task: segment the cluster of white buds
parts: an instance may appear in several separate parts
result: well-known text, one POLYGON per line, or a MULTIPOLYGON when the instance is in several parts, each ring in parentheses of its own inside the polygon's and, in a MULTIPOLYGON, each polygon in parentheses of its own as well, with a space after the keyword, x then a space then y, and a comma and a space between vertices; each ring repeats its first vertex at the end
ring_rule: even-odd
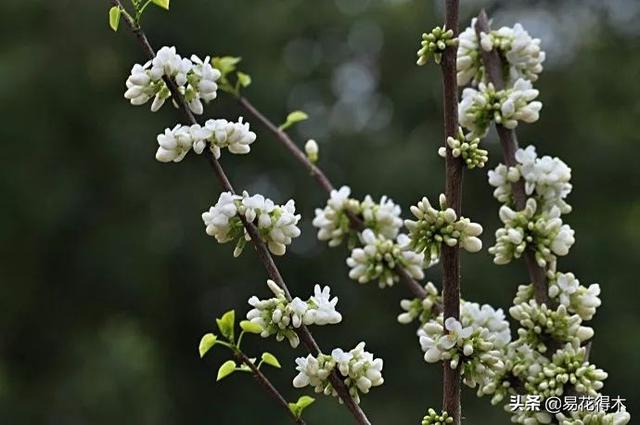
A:
POLYGON ((500 208, 499 215, 504 227, 496 230, 496 244, 489 248, 489 252, 494 255, 494 262, 500 265, 509 263, 515 258, 520 258, 526 249, 532 249, 535 253, 536 262, 540 267, 553 266, 556 261, 556 256, 566 256, 575 241, 573 229, 562 221, 560 208, 554 206, 548 211, 539 211, 537 201, 533 198, 528 198, 524 210, 517 212, 505 205, 500 208))
POLYGON ((202 101, 207 102, 216 98, 218 85, 216 83, 221 76, 220 72, 211 65, 209 57, 202 60, 194 54, 190 60, 182 57, 176 53, 175 47, 165 47, 159 49, 154 58, 143 65, 135 64, 126 82, 127 89, 124 96, 129 99, 132 105, 143 105, 153 98, 151 110, 155 112, 171 97, 171 93, 163 78, 170 78, 184 97, 190 110, 196 114, 202 114, 203 110, 202 101))
POLYGON ((577 314, 584 320, 591 320, 595 314, 597 308, 601 305, 601 301, 599 297, 601 290, 599 284, 592 284, 587 287, 580 285, 580 283, 573 273, 556 273, 549 281, 549 296, 567 308, 569 312, 577 314))
POLYGON ((471 20, 471 25, 459 34, 458 39, 457 62, 457 84, 461 87, 466 85, 471 82, 474 86, 483 81, 485 72, 481 57, 478 39, 475 29, 476 19, 471 20))
MULTIPOLYGON (((356 403, 360 403, 360 393, 366 394, 372 388, 383 384, 384 380, 382 376, 383 360, 379 358, 374 358, 372 353, 365 351, 365 342, 360 342, 355 348, 347 352, 339 348, 334 349, 330 355, 321 354, 314 356, 310 354, 306 357, 301 357, 296 359, 298 375, 293 380, 294 387, 301 388, 309 385, 314 387, 315 392, 339 397, 329 380, 329 377, 335 368, 349 390, 349 393, 356 403)), ((339 398, 340 403, 344 401, 339 398)))
POLYGON ((512 27, 502 27, 489 33, 480 33, 480 44, 483 50, 488 51, 496 49, 509 65, 509 73, 510 81, 515 81, 520 78, 524 78, 533 82, 537 80, 539 75, 543 69, 543 63, 546 57, 545 52, 541 50, 540 45, 541 40, 537 38, 532 38, 519 22, 512 27))
POLYGON ((464 383, 472 388, 491 380, 495 374, 501 371, 504 366, 500 351, 495 348, 490 331, 483 327, 464 326, 461 322, 452 317, 447 318, 442 326, 442 316, 438 320, 429 321, 419 329, 418 334, 422 349, 425 353, 424 358, 426 362, 433 363, 443 361, 453 369, 459 368, 464 383))
POLYGON ((502 309, 495 309, 491 306, 487 304, 482 305, 464 300, 461 304, 461 323, 465 326, 470 326, 474 329, 485 328, 489 331, 488 335, 495 348, 501 349, 511 342, 511 332, 509 324, 502 309))
POLYGON ((436 412, 433 408, 429 408, 427 414, 422 420, 421 425, 444 425, 449 424, 454 422, 453 417, 449 415, 446 411, 440 412, 436 412))
MULTIPOLYGON (((462 128, 460 126, 457 137, 447 137, 447 145, 451 150, 452 156, 455 158, 461 157, 468 169, 483 168, 488 160, 488 151, 479 147, 480 141, 480 137, 473 137, 469 141, 464 135, 462 128)), ((442 158, 446 158, 447 147, 440 147, 438 153, 442 158)))
POLYGON ((230 192, 222 192, 217 203, 201 215, 206 227, 206 234, 214 236, 219 243, 225 243, 233 240, 237 241, 234 256, 239 256, 247 242, 252 239, 244 227, 243 219, 248 223, 253 223, 257 226, 261 238, 267 245, 270 251, 276 255, 284 255, 287 245, 291 244, 292 239, 300 235, 300 230, 297 226, 301 216, 295 213, 295 204, 293 200, 289 200, 285 205, 277 205, 272 201, 259 194, 251 196, 245 191, 241 197, 230 192))
POLYGON ((429 282, 424 286, 426 294, 424 298, 405 299, 401 300, 400 305, 404 312, 398 315, 397 319, 400 324, 408 324, 412 322, 416 319, 422 324, 426 323, 434 317, 434 307, 441 303, 442 298, 439 294, 437 289, 432 282, 429 282))
MULTIPOLYGON (((350 278, 362 284, 377 279, 381 288, 392 286, 399 278, 395 270, 398 266, 402 268, 413 278, 420 280, 424 278, 424 254, 401 248, 400 244, 381 235, 377 235, 370 229, 365 229, 360 235, 360 239, 363 246, 353 249, 346 262, 351 269, 349 273, 350 278)), ((407 235, 400 235, 398 240, 402 241, 407 235)))
POLYGON ((405 240, 405 247, 419 253, 424 252, 430 265, 439 260, 442 242, 450 247, 459 246, 470 252, 478 252, 482 247, 482 242, 478 237, 482 232, 482 226, 463 217, 459 218, 453 209, 448 207, 445 195, 441 194, 439 198, 439 210, 433 208, 426 196, 415 206, 411 206, 411 211, 417 220, 405 220, 405 225, 409 231, 409 238, 405 240))
POLYGON ((180 124, 172 129, 167 128, 164 133, 157 136, 159 147, 156 153, 156 159, 161 162, 180 162, 191 149, 197 154, 201 154, 208 145, 215 158, 219 158, 221 154, 221 149, 226 148, 233 154, 245 154, 250 152, 250 146, 256 139, 256 134, 249 130, 249 123, 244 123, 241 116, 237 122, 230 122, 224 119, 208 119, 203 127, 197 124, 189 126, 180 124))
POLYGON ((277 285, 273 280, 267 280, 268 286, 275 296, 271 298, 262 300, 253 295, 247 302, 254 308, 247 313, 247 320, 258 325, 262 328, 260 335, 265 338, 275 334, 277 341, 287 339, 292 347, 297 347, 299 343, 299 338, 295 330, 303 325, 325 325, 341 323, 342 316, 335 308, 338 301, 337 297, 331 298, 329 286, 322 288, 316 284, 314 288, 314 294, 306 302, 297 297, 290 301, 286 298, 284 290, 277 285))
POLYGON ((444 51, 449 47, 457 46, 457 41, 452 30, 447 30, 446 26, 440 27, 438 26, 429 33, 423 33, 422 36, 421 47, 417 53, 418 59, 417 64, 421 66, 426 64, 432 55, 436 64, 440 64, 444 51))
POLYGON ((349 214, 361 219, 366 227, 375 233, 389 239, 396 239, 402 224, 400 216, 401 211, 399 206, 386 196, 382 196, 379 202, 375 202, 368 194, 362 202, 350 197, 351 189, 347 186, 343 186, 338 190, 332 190, 326 206, 322 209, 316 209, 313 225, 318 228, 318 240, 329 241, 329 246, 334 247, 340 245, 346 237, 350 238, 355 237, 357 232, 352 229, 349 214))
POLYGON ((545 304, 540 305, 534 299, 512 306, 509 311, 512 318, 518 321, 521 327, 517 331, 521 343, 525 343, 542 353, 547 353, 551 341, 570 343, 577 346, 593 337, 594 333, 592 327, 582 326, 582 318, 576 314, 570 314, 565 306, 561 305, 554 309, 550 308, 545 304))
POLYGON ((496 188, 493 196, 501 202, 513 205, 511 184, 524 178, 525 193, 529 196, 535 196, 539 206, 546 210, 556 206, 564 214, 571 212, 571 207, 565 200, 572 190, 571 179, 571 168, 559 158, 547 156, 538 157, 534 146, 529 146, 525 149, 518 149, 515 154, 517 164, 513 167, 507 167, 501 163, 496 169, 489 172, 489 184, 496 188))
POLYGON ((470 26, 459 34, 459 45, 457 53, 457 78, 459 86, 464 86, 470 83, 476 85, 485 81, 486 72, 481 57, 481 48, 486 51, 496 50, 508 66, 507 85, 509 87, 520 78, 526 79, 530 81, 536 81, 543 68, 542 64, 546 56, 540 47, 540 39, 532 38, 524 28, 518 22, 512 27, 504 27, 489 33, 481 33, 479 41, 475 29, 476 19, 472 19, 470 26))
POLYGON ((539 113, 542 108, 542 103, 534 100, 538 97, 539 91, 533 88, 530 80, 518 79, 511 88, 496 91, 492 83, 480 83, 477 89, 469 87, 463 90, 462 99, 458 107, 458 112, 461 125, 472 133, 472 137, 484 137, 488 132, 492 120, 508 129, 515 129, 520 121, 527 123, 533 123, 539 119, 539 113))
POLYGON ((538 385, 537 391, 539 392, 552 386, 548 381, 551 376, 558 384, 558 388, 563 386, 559 384, 571 384, 575 389, 578 394, 584 394, 592 396, 597 396, 599 391, 604 387, 603 381, 609 376, 606 372, 589 363, 586 359, 587 347, 577 347, 571 344, 566 344, 553 354, 551 363, 543 369, 542 374, 547 385, 543 382, 538 385))
POLYGON ((565 416, 562 412, 556 415, 559 425, 625 425, 629 423, 631 418, 630 414, 626 411, 612 412, 608 413, 604 412, 598 412, 579 411, 575 412, 571 412, 569 416, 565 416))

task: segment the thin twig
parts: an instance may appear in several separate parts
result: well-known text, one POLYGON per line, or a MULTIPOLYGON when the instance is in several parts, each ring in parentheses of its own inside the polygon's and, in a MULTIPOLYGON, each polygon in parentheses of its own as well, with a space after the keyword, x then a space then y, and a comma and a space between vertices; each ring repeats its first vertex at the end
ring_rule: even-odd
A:
MULTIPOLYGON (((286 132, 280 129, 254 106, 245 96, 238 99, 240 105, 264 125, 301 165, 306 168, 319 185, 325 192, 330 193, 335 187, 325 173, 316 165, 309 160, 305 154, 293 141, 286 132)), ((419 298, 425 298, 426 292, 422 285, 405 272, 397 273, 401 281, 408 289, 412 294, 419 298)), ((365 226, 361 219, 354 214, 348 212, 351 227, 359 231, 364 230, 365 226)))
POLYGON ((299 425, 305 425, 305 421, 301 418, 298 418, 291 410, 286 400, 273 385, 270 381, 256 365, 243 353, 239 351, 235 353, 237 359, 250 368, 255 378, 267 392, 271 394, 282 407, 287 410, 293 422, 299 425))
MULTIPOLYGON (((291 296, 287 286, 265 244, 261 239, 258 231, 254 224, 242 221, 251 238, 257 253, 270 278, 283 288, 289 300, 291 300, 291 296)), ((329 380, 341 399, 359 424, 370 425, 368 418, 357 403, 352 398, 346 385, 335 370, 329 380)), ((169 78, 164 78, 174 100, 192 124, 198 124, 196 120, 174 82, 169 78)), ((136 37, 149 60, 154 58, 155 52, 141 28, 124 15, 126 22, 136 37)), ((210 152, 208 158, 218 180, 225 190, 235 193, 234 189, 219 162, 210 152)), ((313 355, 317 355, 321 352, 319 347, 312 335, 304 324, 299 329, 300 338, 306 347, 313 355)), ((123 7, 119 0, 109 0, 116 6, 123 7)))
MULTIPOLYGON (((546 277, 546 270, 537 265, 533 251, 529 249, 524 253, 524 257, 527 268, 534 287, 535 299, 539 304, 546 304, 552 308, 552 304, 548 294, 548 285, 546 277)), ((501 90, 505 88, 505 84, 503 76, 503 65, 501 57, 495 49, 488 52, 480 48, 482 58, 488 79, 494 86, 496 90, 501 90)), ((516 135, 514 130, 510 130, 497 123, 495 125, 501 144, 504 163, 509 167, 517 165, 515 156, 518 146, 516 135)), ((524 181, 521 179, 512 184, 512 191, 515 204, 518 210, 524 210, 527 199, 524 186, 524 181)), ((491 32, 486 12, 483 9, 478 16, 475 29, 479 39, 481 33, 487 33, 491 32)))
MULTIPOLYGON (((454 209, 457 215, 461 217, 463 166, 462 157, 455 158, 446 142, 448 137, 455 137, 458 130, 458 91, 456 75, 456 49, 453 45, 444 51, 441 65, 443 88, 444 130, 444 145, 446 149, 446 184, 445 193, 448 206, 454 209)), ((459 319, 460 311, 460 246, 450 247, 444 245, 442 251, 444 320, 450 317, 459 319)), ((443 410, 449 413, 453 418, 456 425, 461 424, 461 381, 459 370, 450 368, 447 362, 443 362, 443 410)), ((459 4, 458 0, 445 0, 445 22, 447 30, 452 30, 455 38, 458 33, 458 24, 459 4)))

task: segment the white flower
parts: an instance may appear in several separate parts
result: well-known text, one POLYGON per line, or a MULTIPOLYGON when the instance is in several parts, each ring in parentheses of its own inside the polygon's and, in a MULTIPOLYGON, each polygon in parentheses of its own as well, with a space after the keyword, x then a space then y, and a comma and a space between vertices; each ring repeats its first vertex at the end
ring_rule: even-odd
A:
POLYGON ((308 159, 313 163, 317 162, 318 160, 319 149, 318 145, 316 141, 312 139, 309 139, 305 144, 304 148, 308 159))
POLYGON ((202 100, 208 102, 216 97, 217 86, 216 82, 221 76, 220 72, 211 66, 208 57, 203 61, 193 54, 192 60, 181 57, 176 51, 175 47, 164 46, 158 51, 153 59, 143 65, 136 64, 132 69, 131 74, 126 82, 127 90, 124 96, 134 105, 141 105, 153 98, 151 110, 156 112, 172 94, 163 79, 163 77, 172 79, 178 90, 185 98, 186 103, 193 113, 200 115, 203 111, 202 100))
POLYGON ((349 218, 347 214, 348 211, 355 212, 359 210, 359 202, 349 198, 351 190, 348 186, 343 186, 338 190, 332 190, 330 196, 324 209, 315 209, 315 217, 312 224, 319 229, 317 236, 319 240, 325 241, 329 241, 329 246, 334 247, 341 244, 345 236, 349 235, 350 231, 350 225, 349 218))
POLYGON ((401 208, 386 196, 382 196, 377 204, 368 194, 360 204, 362 217, 366 227, 371 229, 377 233, 389 239, 395 238, 398 234, 403 222, 400 217, 401 213, 401 208))
POLYGON ((229 122, 223 119, 209 120, 202 126, 195 124, 190 126, 178 125, 172 129, 166 129, 164 134, 158 136, 159 147, 156 156, 157 160, 163 162, 180 162, 192 147, 196 154, 201 154, 208 145, 216 160, 221 156, 221 149, 226 148, 233 154, 247 154, 250 150, 250 144, 256 140, 256 135, 249 130, 249 124, 244 122, 241 116, 237 122, 229 122))
POLYGON ((467 85, 470 81, 476 84, 482 80, 484 73, 484 69, 479 50, 479 45, 475 29, 476 18, 471 21, 471 25, 459 34, 458 39, 457 62, 457 83, 460 87, 467 85))
POLYGON ((365 343, 361 342, 353 349, 347 352, 339 348, 332 350, 331 355, 320 354, 316 357, 310 354, 306 358, 302 357, 296 359, 298 375, 293 380, 294 387, 299 388, 311 385, 317 393, 339 397, 329 380, 329 376, 336 367, 348 388, 351 396, 357 404, 360 400, 360 393, 368 393, 371 388, 380 385, 384 382, 382 375, 383 363, 382 359, 374 358, 372 353, 365 351, 365 343))
MULTIPOLYGON (((220 197, 219 203, 203 215, 208 234, 215 237, 221 244, 236 239, 237 243, 234 256, 240 255, 247 241, 252 240, 239 217, 244 216, 245 221, 256 225, 262 240, 274 255, 283 255, 286 251, 286 246, 291 245, 293 238, 300 236, 300 230, 297 226, 301 216, 295 213, 295 204, 293 200, 289 200, 285 205, 277 205, 271 200, 259 194, 251 196, 245 191, 242 196, 231 197, 231 193, 227 192, 220 197), (225 202, 224 206, 228 205, 230 199, 233 203, 233 216, 227 218, 221 227, 212 219, 218 216, 218 206, 221 202, 225 202)), ((224 211, 231 211, 231 208, 224 211)))
POLYGON ((364 247, 352 249, 351 256, 345 261, 350 268, 349 277, 361 283, 366 283, 377 279, 380 287, 391 286, 399 279, 395 269, 400 266, 412 277, 417 280, 424 278, 424 254, 401 248, 400 244, 388 239, 381 235, 377 236, 371 229, 365 229, 360 236, 364 247))
POLYGON ((539 92, 533 88, 528 80, 518 79, 512 88, 496 91, 492 83, 480 83, 477 89, 469 87, 463 90, 462 97, 458 110, 460 125, 471 132, 471 137, 483 137, 487 134, 492 120, 508 129, 513 129, 517 126, 519 121, 530 123, 537 121, 543 103, 533 100, 538 97, 539 92))
POLYGON ((406 248, 426 255, 431 265, 437 262, 440 256, 441 244, 445 244, 450 247, 458 245, 470 252, 478 252, 482 247, 482 242, 478 237, 482 232, 482 226, 464 217, 459 218, 453 209, 447 207, 447 202, 444 194, 440 194, 440 209, 438 210, 432 207, 429 201, 425 196, 416 206, 411 206, 411 211, 417 220, 405 220, 405 225, 409 231, 409 237, 406 248))
POLYGON ((509 27, 503 27, 496 31, 493 31, 489 34, 481 33, 481 46, 485 51, 489 51, 495 48, 509 64, 509 73, 510 81, 515 81, 520 78, 526 79, 532 81, 536 81, 543 68, 542 64, 546 57, 545 53, 540 49, 540 39, 533 39, 520 23, 516 23, 513 28, 509 27))
POLYGON ((214 236, 219 243, 224 243, 233 239, 235 235, 233 227, 230 221, 237 216, 237 201, 242 198, 229 192, 224 192, 220 194, 217 203, 206 212, 202 213, 202 218, 206 227, 206 233, 211 236, 214 236))
POLYGON ((477 303, 467 302, 463 301, 461 304, 461 323, 465 326, 471 326, 474 330, 484 328, 488 330, 487 339, 493 343, 494 347, 500 349, 506 346, 511 340, 511 332, 509 324, 502 309, 495 309, 489 305, 485 304, 481 306, 477 303))
POLYGON ((398 322, 402 324, 406 324, 410 323, 417 318, 423 324, 430 320, 433 315, 432 311, 437 304, 441 302, 441 298, 438 293, 438 290, 432 282, 429 282, 424 286, 426 295, 422 298, 406 299, 401 300, 400 305, 404 312, 397 316, 398 322))
POLYGON ((548 293, 550 297, 555 299, 567 308, 569 312, 577 314, 584 320, 591 320, 595 314, 597 308, 601 305, 600 294, 600 286, 597 284, 593 284, 588 287, 582 286, 573 273, 556 273, 554 277, 549 280, 549 286, 548 293))
POLYGON ((562 222, 560 209, 554 206, 548 211, 539 211, 537 201, 529 197, 524 210, 517 212, 505 205, 500 208, 499 215, 505 226, 496 231, 496 244, 489 248, 489 252, 494 255, 494 263, 499 264, 507 264, 514 258, 520 258, 528 247, 534 249, 536 261, 540 267, 545 267, 549 264, 554 264, 557 256, 563 256, 568 254, 569 250, 575 241, 574 232, 568 225, 562 222))
POLYGON ((262 329, 261 336, 265 338, 274 335, 279 342, 287 338, 291 346, 295 348, 300 343, 296 330, 303 325, 316 325, 320 326, 341 323, 342 315, 334 309, 338 301, 337 296, 330 300, 330 289, 327 285, 321 290, 319 285, 315 285, 314 295, 307 302, 297 297, 288 302, 283 290, 273 280, 268 280, 267 284, 276 297, 262 300, 253 295, 247 302, 254 308, 247 313, 247 320, 259 325, 262 329))

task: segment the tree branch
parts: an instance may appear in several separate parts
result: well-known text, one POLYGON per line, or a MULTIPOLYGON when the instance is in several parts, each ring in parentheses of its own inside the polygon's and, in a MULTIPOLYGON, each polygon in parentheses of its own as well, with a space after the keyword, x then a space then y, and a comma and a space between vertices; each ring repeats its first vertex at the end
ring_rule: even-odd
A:
MULTIPOLYGON (((240 97, 238 100, 240 105, 248 112, 265 126, 276 138, 303 167, 307 169, 318 184, 325 192, 329 193, 335 188, 330 180, 320 168, 309 160, 305 154, 293 141, 285 131, 281 130, 271 121, 265 116, 245 97, 240 97)), ((426 292, 422 285, 414 279, 405 271, 398 267, 396 271, 401 281, 413 295, 419 298, 425 298, 426 292)), ((361 219, 354 214, 349 212, 348 214, 352 229, 353 228, 360 231, 366 229, 361 219)))
MULTIPOLYGON (((448 206, 454 209, 457 215, 461 217, 463 165, 462 159, 454 157, 450 148, 446 143, 447 137, 456 137, 458 129, 458 92, 456 72, 456 47, 450 46, 444 51, 441 65, 442 73, 444 121, 444 145, 446 149, 446 185, 445 190, 448 206)), ((444 245, 442 249, 444 318, 453 317, 459 320, 460 310, 460 246, 450 247, 444 245)), ((454 424, 459 425, 461 421, 460 387, 461 381, 458 369, 451 369, 446 362, 443 366, 443 410, 449 413, 454 419, 454 424)), ((446 29, 454 31, 454 37, 458 36, 458 24, 459 4, 458 0, 445 0, 446 29)))
POLYGON ((299 425, 306 425, 305 421, 301 418, 298 418, 291 410, 286 400, 270 381, 244 353, 237 351, 235 355, 237 359, 250 368, 254 377, 258 382, 279 404, 282 407, 287 411, 293 422, 299 425))
MULTIPOLYGON (((546 270, 538 266, 533 252, 529 249, 524 253, 524 257, 527 268, 534 287, 535 299, 539 304, 546 304, 550 307, 554 306, 548 295, 548 285, 546 277, 546 270)), ((495 49, 487 53, 484 49, 480 49, 483 62, 488 80, 493 84, 496 90, 503 90, 505 86, 502 69, 503 65, 501 57, 495 49)), ((504 163, 510 167, 516 165, 515 153, 518 148, 518 144, 515 131, 507 129, 501 125, 497 124, 495 126, 499 137, 502 149, 504 163)), ((524 186, 524 181, 521 179, 512 184, 512 191, 515 204, 518 210, 524 210, 527 199, 524 186)), ((479 39, 481 33, 488 33, 491 31, 486 13, 483 9, 477 18, 475 30, 479 39)))
MULTIPOLYGON (((260 238, 258 230, 254 225, 243 220, 244 225, 252 240, 259 258, 271 279, 275 281, 285 291, 287 298, 291 301, 291 295, 267 247, 260 238)), ((330 381, 336 391, 356 420, 357 424, 370 425, 368 418, 357 403, 352 398, 346 385, 335 370, 330 377, 330 381)), ((178 90, 176 84, 169 78, 163 78, 172 94, 172 98, 192 124, 198 124, 187 105, 184 98, 178 90)), ((136 37, 149 60, 154 58, 155 52, 142 29, 125 15, 124 16, 127 24, 136 37)), ((226 190, 235 193, 234 189, 219 162, 210 152, 208 159, 221 186, 226 190)), ((319 346, 306 326, 302 325, 299 330, 300 338, 311 354, 316 355, 321 352, 319 346)), ((125 9, 119 0, 110 0, 112 4, 125 9)))

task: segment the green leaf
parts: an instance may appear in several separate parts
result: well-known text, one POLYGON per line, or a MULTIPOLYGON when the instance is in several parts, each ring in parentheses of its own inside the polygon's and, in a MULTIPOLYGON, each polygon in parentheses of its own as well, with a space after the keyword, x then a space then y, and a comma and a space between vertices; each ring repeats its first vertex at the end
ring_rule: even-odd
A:
POLYGON ((240 322, 240 326, 242 330, 249 333, 256 334, 260 334, 263 330, 262 326, 259 325, 253 322, 246 320, 244 320, 240 322))
POLYGON ((158 6, 166 10, 170 10, 169 9, 170 0, 152 0, 153 3, 158 6))
POLYGON ((212 66, 220 71, 223 76, 228 74, 236 70, 236 65, 241 61, 240 57, 225 56, 223 57, 215 57, 211 60, 212 66))
POLYGON ((218 371, 216 381, 219 381, 234 372, 236 368, 236 364, 233 360, 229 360, 227 361, 221 365, 218 371))
POLYGON ((109 13, 109 24, 110 28, 114 31, 118 30, 121 14, 121 10, 119 6, 114 6, 110 8, 109 13))
POLYGON ((263 362, 273 367, 277 368, 281 368, 281 366, 278 360, 275 356, 270 353, 266 352, 264 352, 261 358, 263 362))
POLYGON ((235 311, 231 310, 224 314, 221 318, 216 319, 217 324, 219 329, 223 336, 227 338, 230 341, 234 341, 235 311))
POLYGON ((238 81, 242 87, 247 87, 251 84, 252 80, 250 76, 250 75, 247 74, 242 72, 237 72, 237 75, 238 81))
POLYGON ((300 397, 296 403, 291 403, 293 402, 288 403, 290 411, 297 417, 295 418, 300 418, 302 414, 304 409, 313 403, 316 400, 312 397, 304 395, 300 397))
POLYGON ((216 344, 217 340, 217 336, 212 333, 208 333, 203 336, 200 342, 199 347, 199 353, 201 358, 216 344))
POLYGON ((299 111, 294 111, 290 113, 287 117, 286 122, 282 124, 279 128, 280 130, 284 130, 290 127, 298 122, 308 119, 308 115, 305 112, 297 110, 299 111))

